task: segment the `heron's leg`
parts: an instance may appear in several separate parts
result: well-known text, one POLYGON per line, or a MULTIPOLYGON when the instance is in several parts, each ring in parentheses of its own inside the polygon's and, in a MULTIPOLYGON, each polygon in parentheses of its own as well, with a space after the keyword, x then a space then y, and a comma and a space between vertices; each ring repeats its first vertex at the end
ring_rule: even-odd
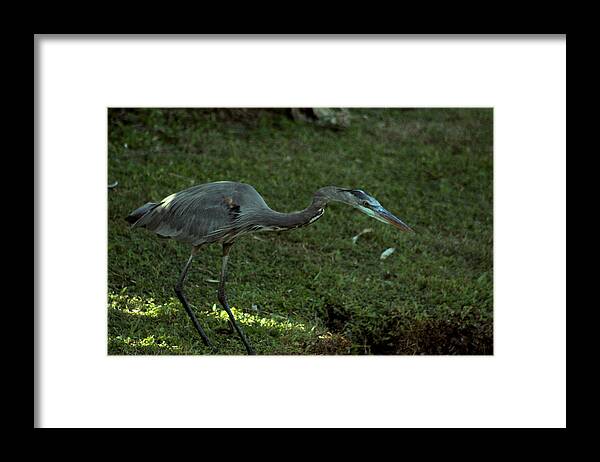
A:
POLYGON ((227 297, 225 291, 225 286, 227 271, 227 266, 229 250, 233 244, 229 243, 229 244, 223 243, 223 256, 220 279, 218 294, 218 300, 226 311, 228 315, 231 324, 237 332, 245 346, 248 354, 252 355, 256 354, 240 327, 239 327, 229 306, 227 301, 227 297))
POLYGON ((180 301, 184 307, 187 313, 191 319, 196 329, 200 335, 205 345, 216 351, 216 348, 212 344, 208 338, 206 334, 200 325, 195 315, 191 309, 183 292, 183 285, 185 281, 186 277, 194 255, 194 253, 192 253, 182 271, 178 281, 174 289, 177 296, 180 301))

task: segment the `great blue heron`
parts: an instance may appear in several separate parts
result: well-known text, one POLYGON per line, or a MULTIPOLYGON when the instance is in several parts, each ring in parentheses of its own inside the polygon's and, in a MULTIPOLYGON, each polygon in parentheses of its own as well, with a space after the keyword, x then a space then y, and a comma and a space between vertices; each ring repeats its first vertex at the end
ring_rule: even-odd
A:
POLYGON ((242 330, 238 325, 228 304, 225 287, 229 251, 236 239, 247 234, 264 231, 281 231, 293 229, 313 223, 322 216, 329 201, 336 201, 345 203, 380 221, 390 224, 403 231, 413 231, 410 227, 385 209, 376 199, 359 189, 350 189, 330 186, 319 189, 314 195, 311 204, 304 210, 292 213, 282 213, 272 210, 252 185, 237 182, 222 181, 198 185, 170 195, 158 203, 150 202, 133 211, 126 219, 135 228, 146 228, 161 236, 171 238, 191 245, 192 249, 190 257, 185 265, 175 286, 175 292, 205 344, 216 351, 190 307, 182 289, 192 260, 202 245, 218 242, 223 246, 222 262, 218 293, 218 300, 228 314, 231 325, 237 332, 245 346, 248 354, 256 354, 242 330))

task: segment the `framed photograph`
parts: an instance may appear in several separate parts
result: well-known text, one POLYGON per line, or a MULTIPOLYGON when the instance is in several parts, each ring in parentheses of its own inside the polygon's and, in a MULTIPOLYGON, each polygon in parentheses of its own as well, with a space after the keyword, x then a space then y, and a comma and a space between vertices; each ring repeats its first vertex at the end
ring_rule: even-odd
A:
POLYGON ((132 355, 216 354, 323 355, 493 355, 493 108, 108 108, 108 276, 108 353, 132 355), (161 240, 137 230, 148 230, 161 240))
POLYGON ((34 427, 296 427, 409 428, 566 427, 566 36, 165 36, 39 35, 34 37, 35 226, 34 427))

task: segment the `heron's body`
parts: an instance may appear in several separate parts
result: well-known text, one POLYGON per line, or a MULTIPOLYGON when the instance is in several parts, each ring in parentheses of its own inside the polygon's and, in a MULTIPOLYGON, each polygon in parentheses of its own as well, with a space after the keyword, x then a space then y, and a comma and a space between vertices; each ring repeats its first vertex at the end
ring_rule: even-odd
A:
POLYGON ((230 248, 236 239, 247 234, 264 231, 280 231, 293 229, 313 223, 322 216, 329 201, 337 201, 346 203, 381 221, 391 224, 403 230, 411 230, 408 226, 388 212, 372 197, 360 190, 347 189, 330 186, 319 189, 314 195, 311 203, 303 210, 291 213, 283 213, 272 210, 253 186, 243 183, 227 181, 221 181, 194 186, 170 195, 158 203, 150 202, 135 210, 126 218, 133 228, 142 227, 162 236, 192 245, 193 251, 183 270, 175 290, 177 294, 205 343, 211 345, 190 308, 183 294, 183 284, 193 257, 201 245, 213 243, 223 243, 223 261, 219 291, 219 300, 228 313, 233 327, 237 330, 249 353, 253 351, 241 330, 237 325, 226 300, 225 290, 226 268, 230 248))
POLYGON ((278 231, 296 228, 313 222, 322 215, 326 204, 322 201, 316 200, 305 210, 294 213, 280 213, 271 209, 253 186, 243 183, 222 181, 194 186, 168 196, 159 203, 148 203, 130 214, 128 220, 133 223, 133 227, 144 227, 159 235, 190 244, 195 247, 216 242, 231 243, 241 235, 261 231, 278 231))

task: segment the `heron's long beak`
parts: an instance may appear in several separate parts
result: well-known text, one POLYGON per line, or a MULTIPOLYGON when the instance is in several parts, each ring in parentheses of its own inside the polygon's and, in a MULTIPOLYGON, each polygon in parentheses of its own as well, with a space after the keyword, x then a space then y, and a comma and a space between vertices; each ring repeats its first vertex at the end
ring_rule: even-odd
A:
POLYGON ((374 218, 389 224, 403 231, 408 232, 414 232, 410 227, 383 207, 375 207, 371 209, 374 213, 374 218))

